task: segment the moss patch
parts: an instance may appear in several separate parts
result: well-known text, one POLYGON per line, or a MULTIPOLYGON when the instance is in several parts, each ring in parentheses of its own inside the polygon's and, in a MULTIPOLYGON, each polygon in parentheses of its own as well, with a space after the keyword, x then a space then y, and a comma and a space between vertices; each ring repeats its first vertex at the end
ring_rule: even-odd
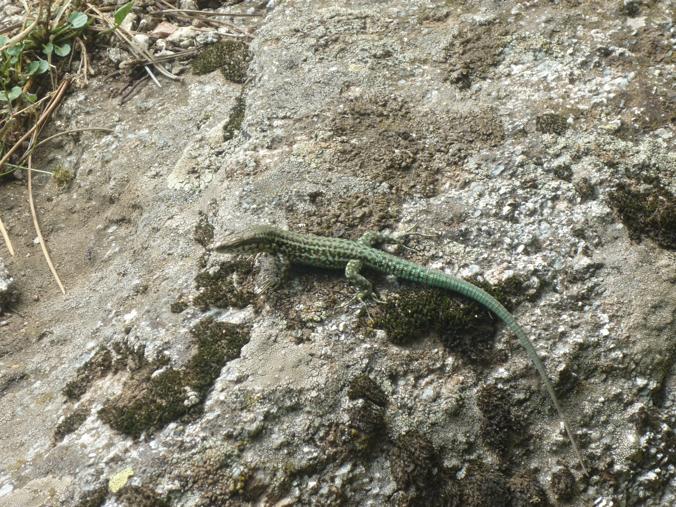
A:
POLYGON ((462 482, 463 487, 462 496, 464 505, 468 507, 482 507, 487 506, 502 507, 506 507, 510 505, 510 492, 505 477, 498 469, 482 464, 472 464, 467 467, 466 471, 465 478, 462 482))
POLYGON ((552 473, 550 485, 552 492, 557 500, 565 502, 571 500, 574 496, 576 484, 575 477, 571 471, 566 467, 562 467, 552 473))
POLYGON ((235 100, 235 105, 230 109, 227 123, 223 126, 223 138, 225 142, 233 138, 240 130, 245 116, 246 106, 246 101, 243 95, 240 94, 235 100))
POLYGON ((397 505, 411 505, 415 506, 436 505, 446 505, 453 506, 460 505, 460 492, 457 484, 449 473, 443 468, 440 457, 430 441, 422 434, 411 429, 398 437, 390 453, 390 468, 399 492, 397 505))
POLYGON ((89 408, 79 408, 74 411, 57 424, 53 438, 54 442, 60 442, 67 435, 75 431, 84 423, 88 416, 89 412, 89 408))
POLYGON ((508 485, 512 496, 511 507, 546 507, 550 505, 548 498, 543 488, 537 480, 534 474, 530 473, 518 473, 510 478, 508 485))
POLYGON ((509 32, 504 27, 493 24, 486 26, 463 26, 444 49, 445 61, 449 62, 449 81, 462 89, 469 88, 473 82, 486 78, 490 69, 499 63, 502 51, 508 41, 507 36, 509 32))
POLYGON ((234 503, 233 499, 248 501, 255 500, 257 496, 256 491, 249 491, 255 471, 242 463, 237 449, 222 444, 220 447, 207 449, 196 456, 191 464, 179 473, 183 491, 200 491, 200 500, 196 505, 200 506, 231 505, 240 505, 240 503, 234 503))
MULTIPOLYGON (((478 303, 440 289, 415 287, 408 287, 395 294, 388 295, 387 300, 372 311, 371 327, 385 330, 390 340, 395 344, 404 345, 417 340, 432 333, 436 333, 447 348, 461 354, 466 359, 474 363, 487 362, 492 350, 496 327, 499 320, 478 303)), ((521 288, 523 283, 522 278, 514 277, 495 287, 475 280, 471 282, 487 291, 507 308, 511 308, 515 299, 523 299, 521 288)))
POLYGON ((197 351, 183 368, 166 367, 166 359, 148 363, 132 374, 126 382, 120 395, 107 403, 99 412, 99 417, 113 428, 136 439, 146 432, 153 432, 184 416, 196 416, 200 414, 206 397, 222 368, 227 362, 238 357, 242 347, 249 341, 249 328, 228 323, 205 319, 191 331, 197 342, 197 351))
POLYGON ((98 507, 102 506, 105 502, 107 498, 108 494, 108 488, 107 484, 101 484, 93 490, 87 491, 76 505, 76 507, 98 507))
POLYGON ((388 402, 387 396, 380 386, 370 377, 364 373, 354 378, 350 383, 348 389, 348 396, 350 400, 362 399, 370 401, 375 404, 382 407, 387 406, 388 402))
POLYGON ((52 173, 52 177, 54 182, 58 187, 62 189, 67 188, 71 184, 74 179, 74 172, 62 166, 58 166, 52 173))
POLYGON ((198 293, 194 300, 195 305, 204 309, 213 306, 220 308, 234 307, 241 308, 246 307, 255 300, 253 272, 254 268, 254 257, 238 257, 233 260, 221 263, 215 272, 203 271, 196 276, 195 282, 198 293))
POLYGON ((503 457, 506 455, 512 441, 519 437, 523 438, 525 433, 524 426, 522 419, 514 409, 515 403, 510 394, 506 389, 493 384, 489 384, 482 387, 477 396, 477 403, 482 415, 481 427, 480 431, 484 442, 503 457))
POLYGON ((385 418, 385 408, 367 400, 358 400, 350 404, 347 410, 348 423, 341 427, 341 440, 344 444, 343 449, 345 452, 346 459, 354 459, 355 456, 364 456, 368 455, 380 445, 386 437, 386 432, 387 428, 385 418))
POLYGON ((632 240, 639 241, 645 236, 649 237, 662 247, 671 250, 676 249, 676 199, 672 193, 658 183, 654 183, 643 188, 639 188, 637 184, 621 183, 608 195, 608 203, 628 229, 629 235, 632 240))
POLYGON ((115 495, 115 496, 119 503, 125 507, 169 507, 170 503, 169 500, 161 496, 148 486, 137 486, 127 485, 115 495))
POLYGON ((199 211, 198 219, 194 227, 193 233, 193 237, 195 241, 205 248, 213 241, 214 235, 214 227, 209 221, 208 217, 205 212, 199 211))
POLYGON ((559 135, 564 134, 568 127, 566 118, 561 115, 553 113, 546 113, 536 117, 536 128, 538 132, 559 135))
POLYGON ((244 83, 250 58, 250 52, 247 44, 238 40, 224 40, 206 47, 192 62, 192 69, 195 74, 199 75, 208 73, 220 68, 224 77, 230 81, 237 83, 244 83))
POLYGON ((75 401, 79 400, 96 380, 108 374, 113 366, 113 356, 111 352, 108 348, 101 346, 89 360, 77 370, 75 379, 67 383, 63 390, 63 394, 71 401, 75 401))

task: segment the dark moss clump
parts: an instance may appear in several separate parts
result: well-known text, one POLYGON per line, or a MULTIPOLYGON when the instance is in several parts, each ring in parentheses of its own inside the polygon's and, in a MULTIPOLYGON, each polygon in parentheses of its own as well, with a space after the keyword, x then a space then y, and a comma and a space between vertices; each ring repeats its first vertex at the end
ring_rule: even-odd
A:
POLYGON ((131 376, 125 383, 122 394, 105 404, 98 414, 100 418, 114 429, 135 438, 140 437, 144 432, 156 430, 186 414, 189 409, 185 404, 186 400, 182 372, 172 368, 167 369, 155 376, 151 376, 156 370, 156 365, 152 363, 139 372, 131 376))
POLYGON ((590 180, 586 177, 582 177, 574 183, 574 187, 583 202, 594 199, 596 195, 596 191, 593 185, 590 180))
POLYGON ((456 333, 472 333, 474 340, 479 335, 491 334, 493 330, 492 324, 482 325, 481 321, 476 318, 478 313, 484 313, 479 307, 469 303, 472 308, 468 310, 460 301, 455 299, 446 292, 440 289, 418 288, 406 288, 401 291, 388 297, 386 301, 372 312, 373 316, 373 327, 385 330, 390 341, 399 345, 405 345, 411 343, 432 332, 443 334, 443 340, 450 344, 456 333))
POLYGON ((559 135, 564 134, 568 127, 566 118, 561 115, 553 113, 546 113, 536 117, 536 128, 538 132, 559 135))
POLYGON ((511 503, 511 507, 548 507, 550 503, 544 490, 533 473, 518 473, 510 478, 508 485, 510 490, 512 499, 511 503))
POLYGON ((508 31, 497 23, 490 26, 464 26, 448 45, 444 49, 445 60, 449 63, 449 81, 462 89, 469 88, 475 81, 485 79, 491 69, 499 63, 502 51, 507 42, 508 31))
POLYGON ((221 448, 208 448, 198 454, 188 468, 181 471, 180 476, 181 486, 184 491, 199 491, 200 499, 196 505, 201 507, 213 506, 240 505, 245 502, 253 502, 259 496, 254 479, 255 470, 248 466, 241 463, 237 449, 223 447, 221 448))
POLYGON ((250 329, 245 326, 222 322, 207 318, 198 323, 191 332, 197 340, 197 353, 191 357, 186 367, 186 376, 191 386, 200 393, 206 394, 220 373, 223 366, 228 362, 239 357, 242 347, 248 343, 250 329))
MULTIPOLYGON (((386 331, 390 340, 396 344, 402 345, 410 343, 432 332, 437 333, 447 348, 461 354, 468 360, 474 363, 481 363, 489 359, 498 320, 479 304, 475 302, 440 289, 415 287, 405 289, 388 297, 384 304, 378 306, 373 313, 372 326, 386 331)), ((523 283, 520 278, 514 277, 495 287, 475 280, 471 282, 489 292, 508 309, 512 308, 513 295, 518 293, 521 300, 524 296, 520 294, 523 283)))
POLYGON ((254 269, 254 257, 240 257, 230 261, 221 263, 215 272, 202 271, 195 277, 195 283, 199 293, 194 299, 195 305, 205 309, 211 306, 222 308, 233 307, 244 308, 255 300, 253 273, 254 269))
POLYGON ((146 432, 155 431, 184 416, 196 416, 201 413, 204 400, 224 365, 229 361, 238 357, 242 347, 249 341, 249 329, 243 326, 206 319, 191 330, 197 342, 197 351, 183 368, 166 367, 166 359, 145 364, 140 370, 133 372, 125 383, 122 394, 105 404, 99 413, 101 419, 115 429, 136 439, 146 432))
POLYGON ((350 400, 361 399, 367 400, 379 406, 384 407, 387 405, 388 401, 387 396, 380 386, 370 377, 364 373, 354 378, 350 383, 348 390, 348 396, 350 400))
POLYGON ((482 507, 486 506, 497 507, 506 507, 510 505, 510 492, 505 477, 498 469, 482 464, 473 464, 467 467, 465 478, 461 481, 462 487, 462 491, 463 505, 469 507, 482 507))
POLYGON ((246 101, 243 95, 239 95, 235 100, 235 103, 229 112, 228 122, 223 126, 223 138, 225 142, 233 138, 240 130, 245 116, 246 106, 246 101))
POLYGON ((553 494, 558 501, 569 501, 574 497, 576 483, 574 475, 568 467, 560 467, 559 469, 552 473, 550 485, 553 494))
POLYGON ((246 80, 247 70, 250 57, 248 45, 242 41, 238 40, 224 40, 206 47, 193 61, 192 66, 193 72, 198 75, 205 74, 220 68, 224 77, 230 81, 241 84, 246 80))
POLYGON ((399 490, 397 505, 422 506, 438 505, 451 506, 460 505, 460 493, 457 485, 448 471, 443 468, 440 457, 430 441, 417 431, 411 429, 398 437, 390 454, 390 465, 392 474, 399 490))
POLYGON ((348 455, 353 457, 356 455, 367 455, 377 447, 387 440, 385 416, 385 409, 367 400, 358 400, 352 403, 348 409, 348 417, 349 421, 346 427, 343 428, 343 434, 341 439, 347 444, 348 455))
POLYGON ((100 485, 96 488, 92 490, 86 492, 80 500, 76 505, 76 507, 98 507, 102 506, 105 502, 107 498, 108 494, 108 487, 105 483, 100 485))
POLYGON ((571 166, 566 164, 561 164, 563 165, 556 166, 553 170, 554 175, 558 178, 565 181, 570 182, 572 181, 573 172, 571 166))
POLYGON ((75 379, 67 383, 63 390, 63 394, 71 401, 77 401, 84 395, 94 381, 106 375, 113 368, 113 357, 111 351, 102 345, 89 360, 77 370, 75 379))
POLYGON ((490 384, 482 387, 477 396, 477 404, 482 414, 481 431, 483 441, 502 456, 505 456, 511 443, 515 438, 522 437, 525 432, 522 418, 517 415, 513 409, 515 403, 507 390, 494 384, 490 384))
POLYGON ((87 418, 89 413, 89 409, 83 408, 79 408, 74 411, 63 419, 62 421, 58 423, 54 433, 54 442, 60 442, 67 435, 77 430, 84 422, 87 418))
POLYGON ((671 250, 676 249, 676 199, 670 191, 658 184, 651 185, 649 189, 643 190, 633 187, 625 183, 621 183, 608 195, 608 203, 618 215, 627 228, 631 239, 640 242, 643 236, 649 237, 662 247, 671 250))
POLYGON ((210 223, 206 213, 200 211, 193 232, 193 237, 197 243, 206 248, 213 240, 214 236, 214 226, 210 223))
POLYGON ((189 305, 186 301, 182 300, 177 300, 170 305, 170 311, 173 313, 177 314, 181 313, 187 309, 189 305))
POLYGON ((126 507, 169 507, 170 503, 167 499, 160 496, 152 489, 146 486, 137 486, 127 485, 115 495, 119 503, 126 507))

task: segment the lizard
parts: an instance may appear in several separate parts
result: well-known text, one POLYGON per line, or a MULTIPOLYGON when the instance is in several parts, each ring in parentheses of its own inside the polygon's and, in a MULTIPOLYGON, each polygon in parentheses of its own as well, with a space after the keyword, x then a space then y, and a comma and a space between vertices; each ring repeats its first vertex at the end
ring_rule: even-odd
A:
POLYGON ((435 269, 427 268, 374 247, 378 243, 400 243, 399 239, 385 233, 372 231, 368 232, 355 241, 346 239, 320 236, 289 231, 268 225, 260 225, 231 234, 213 248, 215 252, 237 254, 267 253, 280 256, 285 262, 332 269, 344 269, 346 278, 361 291, 356 295, 362 301, 373 293, 372 283, 359 273, 364 267, 402 279, 455 292, 477 302, 494 314, 514 333, 538 372, 561 421, 584 474, 589 475, 570 425, 556 395, 545 368, 532 343, 510 312, 497 300, 482 289, 462 279, 435 269))

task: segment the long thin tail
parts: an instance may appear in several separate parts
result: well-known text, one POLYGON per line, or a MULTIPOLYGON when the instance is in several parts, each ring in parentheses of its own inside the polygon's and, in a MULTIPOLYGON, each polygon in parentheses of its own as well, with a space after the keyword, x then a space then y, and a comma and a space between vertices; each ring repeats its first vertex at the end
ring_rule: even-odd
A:
POLYGON ((503 315, 498 315, 517 336, 518 341, 526 351, 528 356, 538 371, 542 379, 546 389, 559 416, 564 425, 565 430, 573 448, 574 452, 578 459, 585 475, 589 475, 583 459, 583 458, 571 429, 571 426, 560 405, 544 366, 537 353, 532 343, 528 338, 523 330, 516 322, 509 312, 500 305, 506 314, 508 318, 503 315))
MULTIPOLYGON (((431 285, 459 293, 481 304, 500 318, 516 335, 519 342, 524 349, 540 375, 551 400, 561 420, 564 424, 564 428, 585 475, 589 475, 569 423, 560 405, 545 368, 532 343, 507 309, 498 301, 484 290, 462 279, 434 270, 429 270, 426 282, 431 285)), ((414 281, 419 281, 415 277, 411 277, 414 281)))

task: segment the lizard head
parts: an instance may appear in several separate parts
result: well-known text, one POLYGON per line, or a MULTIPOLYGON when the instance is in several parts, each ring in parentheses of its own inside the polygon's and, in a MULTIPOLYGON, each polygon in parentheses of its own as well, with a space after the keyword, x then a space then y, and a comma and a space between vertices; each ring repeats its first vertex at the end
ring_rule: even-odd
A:
POLYGON ((233 233, 228 236, 220 243, 213 248, 212 250, 220 253, 241 254, 248 254, 262 252, 269 252, 274 243, 271 241, 278 232, 276 228, 269 226, 256 226, 245 230, 233 233))

